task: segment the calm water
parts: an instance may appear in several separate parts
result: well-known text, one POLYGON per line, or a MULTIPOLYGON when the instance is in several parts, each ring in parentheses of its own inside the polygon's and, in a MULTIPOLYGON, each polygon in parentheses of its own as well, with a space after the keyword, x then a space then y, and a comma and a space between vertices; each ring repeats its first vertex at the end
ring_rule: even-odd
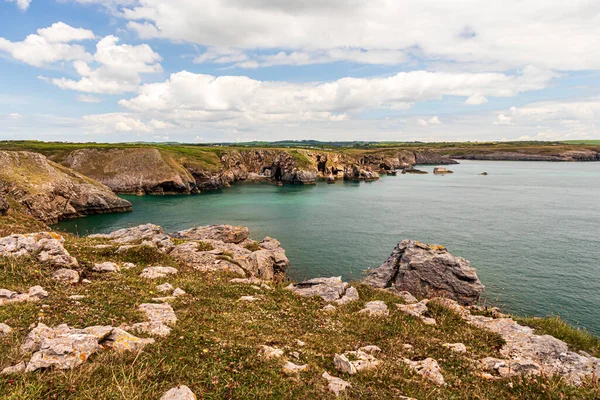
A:
POLYGON ((150 222, 163 226, 168 232, 198 225, 230 223, 250 227, 253 239, 271 236, 281 241, 292 264, 289 274, 295 279, 339 275, 347 279, 359 279, 363 270, 377 266, 385 260, 398 241, 407 238, 446 245, 452 253, 469 259, 487 288, 487 299, 517 313, 542 316, 557 312, 570 322, 600 333, 600 187, 600 163, 543 163, 466 161, 453 167, 455 174, 446 176, 422 175, 400 175, 369 183, 345 183, 279 187, 266 184, 241 184, 213 193, 191 196, 123 196, 133 203, 134 212, 126 214, 99 215, 60 223, 58 227, 78 234, 109 232, 119 228, 150 222), (485 170, 489 176, 479 176, 485 170))

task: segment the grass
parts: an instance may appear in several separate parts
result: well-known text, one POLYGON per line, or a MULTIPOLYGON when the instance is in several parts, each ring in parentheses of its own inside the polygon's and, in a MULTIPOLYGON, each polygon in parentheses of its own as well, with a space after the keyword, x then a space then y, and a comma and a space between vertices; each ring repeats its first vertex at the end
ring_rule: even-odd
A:
POLYGON ((248 285, 228 283, 232 275, 199 272, 150 247, 135 248, 122 254, 114 255, 116 247, 97 249, 92 246, 107 242, 68 236, 66 247, 80 262, 79 272, 92 284, 62 285, 50 279, 52 269, 29 258, 12 259, 0 258, 0 286, 13 290, 24 290, 33 285, 41 284, 51 294, 44 302, 13 304, 0 307, 0 322, 5 322, 16 329, 9 337, 0 339, 0 369, 26 358, 18 349, 31 326, 41 322, 54 326, 64 322, 75 328, 103 324, 115 325, 142 321, 143 317, 136 309, 137 305, 156 296, 156 285, 168 282, 185 290, 189 294, 172 302, 179 320, 172 333, 139 353, 118 353, 103 350, 77 369, 66 371, 50 370, 15 376, 0 376, 0 399, 157 399, 170 388, 179 384, 188 385, 200 399, 296 399, 335 398, 326 390, 326 381, 320 377, 325 370, 352 383, 341 398, 364 399, 396 398, 402 395, 423 399, 594 399, 600 396, 598 388, 593 386, 573 387, 555 378, 539 377, 489 381, 479 377, 473 360, 488 356, 498 356, 498 350, 503 343, 498 335, 466 324, 459 316, 439 305, 431 304, 430 311, 439 324, 431 327, 398 311, 394 305, 399 299, 390 294, 355 283, 362 300, 342 306, 330 315, 321 311, 325 303, 319 298, 301 298, 284 289, 286 282, 272 284, 273 290, 258 290, 248 285), (348 376, 334 370, 333 355, 366 345, 378 345, 382 350, 382 364, 377 370, 348 376), (444 387, 435 386, 411 372, 401 361, 405 356, 414 359, 435 358, 440 364, 448 385, 444 387), (267 361, 259 356, 259 345, 269 345, 300 354, 300 360, 289 359, 298 364, 308 364, 308 370, 296 376, 282 374, 283 359, 267 361), (179 271, 178 275, 153 281, 140 279, 138 275, 144 267, 151 265, 175 266, 179 271), (367 318, 356 313, 369 300, 383 300, 391 308, 388 318, 367 318), (102 274, 90 270, 94 262, 134 262, 138 267, 120 273, 102 274), (442 347, 442 343, 464 342, 469 350, 466 356, 442 347), (262 300, 250 303, 237 301, 242 295, 254 295, 262 300), (75 294, 87 295, 85 299, 75 302, 67 298, 75 294), (414 345, 414 352, 410 353, 401 346, 406 343, 414 345), (297 340, 305 342, 304 346, 298 345, 297 340))
POLYGON ((250 243, 247 243, 244 247, 248 250, 254 252, 262 249, 262 248, 258 242, 254 241, 250 243))
POLYGON ((536 333, 542 335, 546 334, 551 335, 567 343, 570 349, 576 351, 584 351, 596 357, 600 357, 600 338, 593 335, 585 329, 578 329, 571 326, 557 315, 544 318, 532 317, 519 317, 515 318, 518 323, 534 328, 536 333))

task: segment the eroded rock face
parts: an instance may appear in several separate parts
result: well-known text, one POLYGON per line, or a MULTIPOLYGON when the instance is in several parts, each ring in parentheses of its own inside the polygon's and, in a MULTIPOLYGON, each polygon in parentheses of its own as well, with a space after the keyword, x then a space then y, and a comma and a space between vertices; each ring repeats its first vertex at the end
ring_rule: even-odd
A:
POLYGON ((121 229, 108 234, 97 234, 89 235, 89 238, 94 238, 107 239, 118 244, 147 244, 156 247, 159 251, 167 252, 171 250, 174 246, 170 238, 161 227, 153 224, 144 224, 136 227, 121 229))
POLYGON ((428 245, 416 241, 404 240, 396 246, 391 255, 381 266, 371 271, 364 280, 365 283, 378 288, 387 288, 392 287, 400 291, 407 291, 413 294, 425 297, 432 297, 439 296, 453 299, 464 305, 476 304, 484 288, 477 276, 475 269, 471 267, 468 261, 460 257, 453 256, 444 247, 428 245))
POLYGON ((77 260, 69 254, 69 252, 63 247, 64 239, 61 235, 53 232, 40 232, 42 233, 22 234, 15 234, 0 239, 0 256, 18 257, 21 256, 35 256, 39 262, 47 263, 57 267, 71 267, 79 265, 77 260))
POLYGON ((107 187, 96 181, 50 161, 41 154, 28 152, 0 151, 0 178, 12 199, 23 205, 27 212, 40 221, 47 223, 54 223, 62 219, 92 214, 131 211, 131 203, 118 197, 107 187))
POLYGON ((239 244, 248 238, 249 234, 249 230, 247 227, 227 225, 212 225, 210 226, 205 226, 197 227, 186 230, 173 233, 171 236, 175 238, 201 241, 204 240, 214 240, 229 243, 239 244))
POLYGON ((91 356, 105 347, 112 348, 119 351, 128 350, 140 350, 147 344, 154 343, 153 339, 140 339, 120 329, 109 326, 94 326, 81 329, 73 329, 64 324, 52 328, 40 323, 27 336, 22 346, 23 351, 33 353, 30 360, 26 363, 25 372, 30 372, 45 368, 72 369, 82 364, 91 356))

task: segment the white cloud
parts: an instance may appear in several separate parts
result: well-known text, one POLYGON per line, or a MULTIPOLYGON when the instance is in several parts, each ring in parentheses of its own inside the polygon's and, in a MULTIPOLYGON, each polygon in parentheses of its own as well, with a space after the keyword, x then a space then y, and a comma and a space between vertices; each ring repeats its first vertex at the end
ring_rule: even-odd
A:
POLYGON ((441 124, 441 122, 437 116, 433 116, 433 117, 427 120, 420 118, 422 119, 417 119, 417 124, 420 126, 425 127, 431 125, 437 125, 441 124))
POLYGON ((70 42, 91 39, 95 37, 93 31, 80 28, 74 28, 62 22, 58 22, 47 28, 38 29, 37 34, 31 34, 26 37, 24 41, 18 42, 12 42, 4 38, 0 38, 0 50, 8 53, 14 58, 25 63, 39 67, 51 63, 64 60, 68 61, 77 60, 88 60, 92 58, 82 45, 69 44, 70 42))
POLYGON ((147 123, 128 113, 118 113, 97 114, 84 116, 83 121, 86 126, 88 133, 101 134, 119 132, 129 133, 134 132, 151 133, 157 130, 161 130, 175 127, 173 125, 164 121, 152 120, 147 123))
MULTIPOLYGON (((184 71, 172 74, 166 82, 141 85, 137 97, 119 101, 120 105, 134 112, 151 117, 157 116, 180 125, 210 121, 233 121, 246 124, 269 123, 288 123, 307 121, 339 121, 358 117, 364 110, 389 109, 407 109, 414 103, 450 96, 471 97, 474 93, 496 97, 513 96, 524 91, 544 88, 554 74, 527 67, 521 74, 511 76, 497 73, 467 74, 418 71, 404 72, 385 78, 345 78, 330 82, 301 84, 256 80, 242 76, 225 76, 217 77, 184 71)), ((435 125, 441 123, 437 117, 433 117, 424 123, 435 125)))
POLYGON ((55 78, 50 81, 63 90, 72 90, 90 93, 96 93, 117 94, 136 91, 141 81, 140 74, 161 72, 162 68, 159 62, 163 59, 146 44, 133 46, 125 44, 118 45, 119 38, 111 35, 100 40, 97 44, 93 59, 99 66, 95 69, 86 62, 80 60, 73 62, 76 72, 82 77, 77 81, 65 78, 55 78))
MULTIPOLYGON (((209 47, 237 49, 244 54, 256 50, 286 50, 282 55, 259 57, 249 56, 253 62, 249 66, 271 62, 320 62, 333 50, 347 53, 351 49, 362 53, 342 58, 365 63, 400 63, 402 52, 415 53, 431 60, 447 60, 506 68, 522 68, 528 65, 535 65, 543 69, 574 70, 600 69, 600 23, 600 2, 549 0, 542 2, 511 0, 492 2, 485 0, 465 0, 459 3, 440 0, 391 1, 387 0, 322 0, 318 1, 242 0, 144 0, 123 9, 122 16, 131 21, 129 27, 145 38, 157 37, 194 43, 209 47)), ((483 101, 483 97, 474 97, 471 101, 483 101)))
POLYGON ((23 116, 21 114, 17 113, 9 113, 8 115, 7 113, 7 118, 13 120, 18 120, 23 118, 23 116))
POLYGON ((104 101, 104 99, 96 97, 97 96, 87 95, 80 95, 76 96, 77 101, 85 103, 99 103, 104 101))
POLYGON ((12 2, 16 3, 19 8, 24 11, 27 10, 32 0, 5 0, 8 2, 12 2))

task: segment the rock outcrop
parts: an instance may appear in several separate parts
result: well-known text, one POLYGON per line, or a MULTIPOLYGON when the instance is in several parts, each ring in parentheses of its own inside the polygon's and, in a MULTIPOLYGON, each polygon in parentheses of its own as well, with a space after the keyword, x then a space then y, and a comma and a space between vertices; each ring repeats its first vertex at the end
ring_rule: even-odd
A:
POLYGON ((90 238, 102 239, 106 239, 118 244, 139 245, 146 245, 154 247, 163 252, 169 252, 174 246, 170 238, 161 227, 153 224, 144 224, 136 227, 121 229, 108 234, 97 234, 89 235, 90 238))
POLYGON ((442 246, 424 244, 417 241, 405 240, 396 246, 391 255, 381 266, 371 271, 364 280, 366 284, 379 288, 393 288, 400 291, 407 291, 415 295, 426 297, 434 297, 438 296, 453 299, 464 305, 476 304, 484 288, 477 276, 476 272, 464 258, 453 256, 442 246))
POLYGON ((28 256, 35 257, 40 262, 47 263, 53 266, 60 267, 71 267, 79 265, 77 260, 69 254, 69 252, 64 248, 63 244, 65 240, 62 236, 54 232, 40 232, 42 233, 22 234, 15 234, 0 239, 0 256, 9 257, 15 257, 28 256))
POLYGON ((546 154, 540 154, 523 152, 501 151, 494 151, 482 153, 478 152, 454 156, 455 159, 478 160, 509 161, 555 161, 559 162, 588 161, 600 161, 600 153, 593 150, 586 149, 580 150, 558 151, 554 153, 546 154))
POLYGON ((10 205, 6 196, 4 193, 0 192, 0 216, 2 216, 7 215, 10 208, 10 205))
POLYGON ((56 163, 50 161, 39 153, 23 152, 0 151, 0 178, 3 188, 3 199, 6 195, 21 204, 27 212, 38 220, 47 223, 54 223, 62 219, 94 214, 131 211, 131 205, 128 201, 118 198, 109 188, 92 179, 56 163))
POLYGON ((249 229, 245 227, 226 225, 212 225, 210 226, 197 227, 182 231, 176 232, 171 234, 172 238, 203 241, 204 240, 215 240, 227 243, 232 243, 237 244, 241 243, 249 237, 249 229))
POLYGON ((317 278, 290 285, 286 288, 298 295, 305 297, 319 296, 329 302, 341 299, 345 292, 348 285, 348 283, 342 281, 341 277, 333 277, 329 278, 317 278))

